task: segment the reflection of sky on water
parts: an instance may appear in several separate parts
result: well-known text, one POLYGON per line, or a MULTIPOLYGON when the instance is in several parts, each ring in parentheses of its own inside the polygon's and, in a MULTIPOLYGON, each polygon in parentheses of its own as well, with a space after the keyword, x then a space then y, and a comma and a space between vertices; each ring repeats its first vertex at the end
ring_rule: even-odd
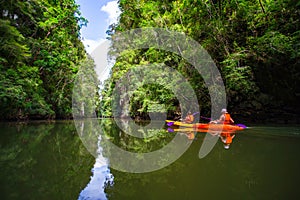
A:
POLYGON ((99 137, 98 146, 98 156, 96 159, 96 161, 92 170, 93 175, 92 176, 90 181, 86 187, 82 190, 79 196, 78 200, 107 200, 106 193, 105 195, 104 189, 105 185, 109 184, 113 184, 113 176, 110 172, 109 168, 108 167, 108 162, 107 158, 103 157, 102 153, 102 149, 99 145, 101 140, 99 137))

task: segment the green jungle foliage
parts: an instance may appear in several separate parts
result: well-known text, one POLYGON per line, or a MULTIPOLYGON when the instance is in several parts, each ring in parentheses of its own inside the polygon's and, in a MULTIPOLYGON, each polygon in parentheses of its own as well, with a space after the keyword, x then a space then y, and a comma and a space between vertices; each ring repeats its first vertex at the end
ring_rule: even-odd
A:
MULTIPOLYGON (((299 29, 300 9, 300 3, 296 0, 253 0, 249 1, 241 0, 230 1, 214 0, 169 0, 157 1, 135 0, 119 0, 119 6, 122 12, 118 24, 112 24, 107 32, 114 45, 118 42, 113 39, 117 33, 143 27, 155 27, 183 33, 192 38, 204 47, 215 62, 221 74, 226 89, 228 109, 236 117, 250 117, 257 120, 262 120, 268 117, 296 118, 299 112, 298 103, 300 99, 299 82, 300 33, 299 29)), ((12 120, 27 119, 72 118, 72 94, 74 82, 77 73, 82 67, 89 68, 88 73, 93 75, 95 65, 91 59, 87 56, 81 41, 79 31, 81 27, 87 24, 87 20, 82 17, 74 0, 42 0, 18 1, 1 1, 0 33, 0 119, 12 120)), ((121 78, 137 66, 161 63, 179 72, 188 80, 196 94, 202 115, 210 115, 211 101, 207 86, 199 73, 180 55, 152 48, 140 50, 128 50, 121 53, 112 69, 110 78, 102 85, 103 89, 101 93, 101 102, 97 111, 98 116, 109 117, 113 115, 112 109, 117 106, 118 110, 115 114, 122 117, 126 116, 145 119, 149 118, 148 111, 157 114, 167 111, 169 117, 184 116, 189 108, 179 108, 178 95, 171 92, 181 89, 175 82, 164 83, 166 87, 160 82, 148 84, 146 80, 140 80, 135 91, 124 97, 130 97, 128 108, 124 109, 126 105, 119 99, 114 101, 113 97, 114 89, 121 78), (126 113, 119 112, 127 109, 126 113)), ((126 94, 126 88, 119 88, 122 94, 126 94)), ((156 74, 163 74, 158 69, 156 74)), ((88 114, 94 112, 87 109, 88 114)), ((91 82, 96 78, 92 75, 91 82)), ((90 105, 90 100, 84 99, 90 105)))
POLYGON ((91 156, 82 143, 81 139, 77 136, 75 126, 71 121, 54 123, 42 123, 36 122, 30 123, 20 122, 22 123, 9 122, 5 124, 0 124, 1 129, 0 152, 0 166, 1 168, 0 179, 2 199, 76 199, 83 187, 87 185, 91 173, 90 169, 93 165, 95 161, 93 156, 91 156))
MULTIPOLYGON (((268 117, 280 117, 287 118, 291 116, 296 116, 299 112, 298 103, 300 99, 299 85, 300 35, 299 27, 300 23, 300 2, 296 0, 236 0, 232 1, 216 0, 157 0, 153 1, 141 0, 119 0, 119 6, 122 12, 118 23, 111 25, 107 32, 114 45, 119 42, 113 37, 118 33, 137 28, 148 27, 156 27, 184 33, 198 42, 206 49, 216 64, 222 76, 226 90, 228 108, 234 116, 247 117, 258 120, 262 120, 268 117)), ((111 72, 111 77, 105 83, 99 112, 101 116, 112 117, 112 107, 117 103, 119 107, 126 108, 122 101, 112 101, 112 94, 120 78, 134 67, 152 63, 162 63, 177 70, 189 81, 197 95, 202 115, 209 115, 211 106, 210 96, 203 80, 197 71, 179 55, 151 48, 139 50, 128 50, 121 53, 117 58, 111 72)), ((119 113, 120 117, 128 115, 134 118, 148 118, 147 112, 151 111, 160 112, 167 108, 169 118, 183 114, 179 107, 177 99, 169 89, 165 89, 159 84, 145 84, 141 81, 142 85, 131 94, 129 113, 119 113)), ((126 87, 122 90, 126 94, 126 87)), ((174 90, 178 86, 174 85, 174 90)))
POLYGON ((72 91, 74 78, 77 72, 80 68, 80 64, 83 60, 87 59, 83 44, 80 40, 80 30, 81 26, 86 25, 87 21, 82 17, 74 0, 64 0, 60 1, 52 0, 40 0, 22 1, 19 0, 15 1, 1 1, 0 6, 1 10, 0 25, 0 119, 12 120, 21 119, 38 119, 61 118, 70 118, 72 113, 72 91))

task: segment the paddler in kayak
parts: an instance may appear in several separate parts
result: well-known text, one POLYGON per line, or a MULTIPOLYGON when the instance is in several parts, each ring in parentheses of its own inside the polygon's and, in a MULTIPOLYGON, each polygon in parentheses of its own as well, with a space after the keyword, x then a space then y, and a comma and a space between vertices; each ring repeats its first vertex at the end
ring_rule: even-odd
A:
POLYGON ((221 114, 222 113, 219 119, 218 120, 214 120, 209 123, 220 124, 233 124, 234 122, 234 121, 231 117, 229 113, 227 112, 227 108, 226 110, 225 108, 221 110, 221 114))
POLYGON ((183 122, 191 124, 192 122, 193 124, 194 119, 194 115, 190 112, 188 112, 188 113, 184 120, 183 121, 183 122))

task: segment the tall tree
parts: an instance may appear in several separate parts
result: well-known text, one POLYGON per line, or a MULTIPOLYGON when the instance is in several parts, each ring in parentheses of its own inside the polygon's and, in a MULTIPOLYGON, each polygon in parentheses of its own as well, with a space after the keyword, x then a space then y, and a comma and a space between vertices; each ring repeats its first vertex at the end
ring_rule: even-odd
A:
POLYGON ((0 21, 1 32, 0 39, 0 70, 1 83, 0 90, 0 106, 1 118, 6 119, 13 119, 67 117, 71 117, 71 99, 74 76, 78 70, 79 62, 85 58, 85 51, 79 37, 79 31, 82 25, 86 25, 87 21, 81 17, 74 0, 52 1, 54 0, 34 0, 22 1, 19 0, 15 1, 0 1, 1 12, 0 21))

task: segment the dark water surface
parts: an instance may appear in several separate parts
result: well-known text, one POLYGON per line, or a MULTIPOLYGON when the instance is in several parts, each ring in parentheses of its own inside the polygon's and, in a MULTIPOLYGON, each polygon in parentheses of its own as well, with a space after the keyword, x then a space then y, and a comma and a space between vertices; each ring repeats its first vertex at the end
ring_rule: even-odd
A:
MULTIPOLYGON (((55 123, 39 122, 21 123, 0 123, 0 199, 55 199, 126 200, 138 200, 142 199, 149 200, 171 199, 176 200, 223 199, 297 199, 300 195, 300 125, 281 126, 275 125, 254 125, 247 129, 237 133, 230 148, 225 150, 220 139, 213 149, 206 157, 199 159, 198 154, 206 133, 198 133, 189 148, 180 158, 170 165, 157 171, 145 173, 128 173, 115 170, 109 167, 109 160, 106 155, 104 146, 99 141, 95 146, 97 153, 96 158, 92 156, 86 148, 79 131, 75 129, 74 121, 60 121, 55 123)), ((167 133, 163 128, 153 141, 144 143, 129 137, 123 132, 110 120, 99 120, 104 132, 110 136, 118 146, 124 147, 125 143, 131 144, 130 150, 139 152, 156 149, 170 141, 175 134, 167 133)), ((181 137, 185 137, 184 132, 181 137)))

